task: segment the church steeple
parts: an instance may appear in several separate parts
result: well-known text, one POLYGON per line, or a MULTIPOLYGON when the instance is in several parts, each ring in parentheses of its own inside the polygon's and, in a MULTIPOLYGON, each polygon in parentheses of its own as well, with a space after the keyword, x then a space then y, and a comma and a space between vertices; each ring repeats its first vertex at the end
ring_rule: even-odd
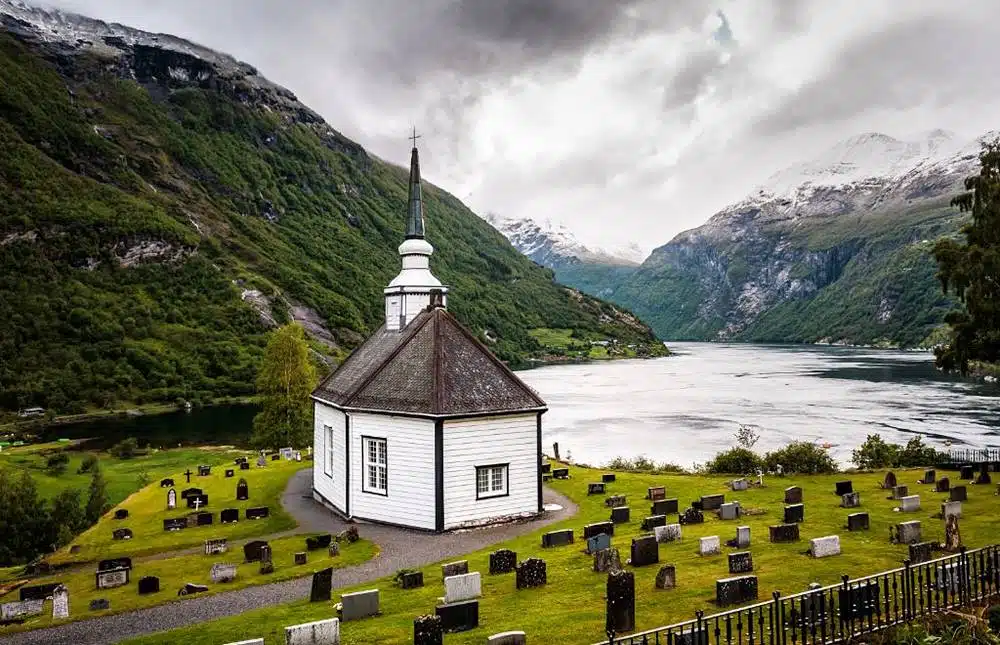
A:
POLYGON ((405 239, 398 249, 402 263, 402 269, 384 291, 385 299, 386 329, 392 331, 401 330, 422 311, 430 305, 445 307, 447 288, 430 272, 429 262, 434 249, 425 238, 421 184, 418 153, 415 140, 421 137, 414 131, 411 137, 413 144, 410 169, 405 239))

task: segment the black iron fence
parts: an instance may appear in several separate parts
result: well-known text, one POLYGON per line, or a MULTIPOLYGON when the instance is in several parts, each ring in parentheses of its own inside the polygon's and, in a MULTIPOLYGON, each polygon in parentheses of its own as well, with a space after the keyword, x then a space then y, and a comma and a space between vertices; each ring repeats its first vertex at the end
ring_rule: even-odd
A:
POLYGON ((844 576, 841 583, 786 596, 774 591, 772 600, 742 608, 709 615, 699 611, 694 620, 602 641, 595 645, 705 645, 716 644, 737 645, 804 645, 842 642, 861 635, 868 634, 930 614, 988 599, 1000 595, 1000 544, 967 551, 915 565, 906 560, 903 567, 854 580, 844 576))
POLYGON ((946 454, 949 461, 957 464, 962 463, 976 464, 985 462, 990 463, 1000 463, 1000 448, 960 448, 947 450, 946 454))

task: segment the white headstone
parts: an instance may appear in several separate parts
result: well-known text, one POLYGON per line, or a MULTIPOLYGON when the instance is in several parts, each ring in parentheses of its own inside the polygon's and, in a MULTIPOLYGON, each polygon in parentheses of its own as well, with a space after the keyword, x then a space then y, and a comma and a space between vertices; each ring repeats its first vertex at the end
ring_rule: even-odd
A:
POLYGON ((660 543, 672 542, 681 538, 681 528, 680 524, 669 524, 662 526, 654 527, 654 534, 657 542, 660 543))
POLYGON ((920 510, 920 495, 911 495, 900 498, 902 512, 915 512, 920 510))
POLYGON ((264 645, 264 641, 263 637, 258 639, 253 639, 236 642, 225 644, 228 645, 264 645))
POLYGON ((959 501, 948 501, 941 504, 941 514, 943 519, 947 520, 948 517, 953 515, 961 518, 962 514, 962 503, 959 501))
POLYGON ((841 554, 840 540, 838 535, 821 537, 810 540, 810 553, 813 557, 820 558, 841 554))
POLYGON ((15 601, 0 605, 0 620, 6 621, 15 619, 20 617, 37 615, 43 613, 45 599, 37 599, 35 600, 15 601))
POLYGON ((736 538, 737 548, 746 548, 750 546, 751 536, 750 526, 741 526, 737 528, 736 538))
POLYGON ((748 490, 748 481, 743 478, 740 479, 732 480, 731 487, 733 491, 744 491, 748 490))
POLYGON ((489 636, 486 641, 487 645, 525 645, 527 641, 525 632, 521 631, 509 631, 489 636))
POLYGON ((338 617, 289 627, 285 627, 285 645, 340 645, 340 630, 338 617))
POLYGON ((233 564, 217 563, 212 566, 210 573, 211 579, 213 583, 222 583, 231 582, 235 579, 237 571, 237 565, 233 564))
POLYGON ((715 555, 721 553, 721 544, 719 536, 700 537, 699 554, 703 556, 708 555, 715 555))
POLYGON ((53 592, 52 619, 65 619, 69 618, 69 600, 68 589, 64 586, 60 585, 53 592))
POLYGON ((477 598, 481 596, 481 578, 479 572, 471 572, 471 573, 446 577, 444 579, 445 590, 444 603, 448 604, 477 598))

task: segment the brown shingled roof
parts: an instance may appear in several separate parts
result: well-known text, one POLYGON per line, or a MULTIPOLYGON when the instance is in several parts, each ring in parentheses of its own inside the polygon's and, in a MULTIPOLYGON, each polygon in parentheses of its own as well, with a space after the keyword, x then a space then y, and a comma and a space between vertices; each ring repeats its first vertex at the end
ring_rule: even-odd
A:
POLYGON ((442 307, 421 313, 400 332, 387 331, 382 327, 351 354, 345 362, 318 386, 312 395, 341 407, 443 416, 543 409, 546 403, 442 307))

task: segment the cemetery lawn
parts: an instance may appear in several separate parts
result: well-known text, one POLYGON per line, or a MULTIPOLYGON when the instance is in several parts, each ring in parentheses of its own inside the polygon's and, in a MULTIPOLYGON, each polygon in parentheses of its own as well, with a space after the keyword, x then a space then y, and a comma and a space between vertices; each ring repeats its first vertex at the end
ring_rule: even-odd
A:
MULTIPOLYGON (((42 584, 58 580, 68 587, 70 602, 70 620, 77 620, 149 607, 193 596, 177 597, 177 591, 187 582, 208 585, 208 591, 193 597, 197 597, 300 577, 327 567, 339 568, 359 564, 375 556, 378 548, 368 540, 360 540, 352 544, 340 544, 340 556, 330 557, 326 548, 308 552, 308 564, 297 566, 293 564, 293 553, 306 550, 304 536, 290 536, 270 541, 274 573, 263 575, 259 573, 259 563, 243 563, 242 547, 231 544, 228 553, 208 556, 201 553, 167 559, 136 560, 129 584, 113 589, 95 590, 95 576, 96 566, 76 569, 69 575, 64 573, 33 580, 31 584, 42 584), (216 563, 239 563, 236 579, 229 583, 212 584, 210 573, 211 566, 216 563), (145 576, 157 576, 160 580, 160 592, 140 596, 137 592, 138 579, 145 576), (88 611, 90 601, 99 598, 109 599, 111 610, 94 612, 88 611)), ((49 611, 18 625, 0 628, 0 635, 46 627, 54 624, 49 611)), ((70 621, 61 620, 56 622, 63 624, 70 621)))
POLYGON ((294 528, 297 522, 281 508, 280 500, 291 476, 297 471, 311 466, 311 462, 297 462, 288 460, 268 461, 266 467, 258 468, 250 454, 251 470, 241 471, 233 462, 236 457, 247 453, 232 452, 226 455, 223 463, 213 466, 209 476, 201 477, 196 475, 198 464, 208 464, 204 459, 189 458, 126 499, 116 507, 128 510, 129 516, 124 520, 114 520, 114 509, 105 514, 98 523, 74 539, 72 543, 46 559, 52 565, 88 562, 124 556, 133 557, 202 546, 205 539, 226 538, 230 540, 272 534, 294 528), (199 487, 209 498, 209 504, 203 510, 213 513, 215 522, 210 526, 194 527, 176 531, 163 531, 163 519, 183 517, 194 512, 181 497, 183 489, 199 487), (160 488, 160 480, 166 477, 174 479, 178 507, 171 511, 167 511, 167 496, 169 488, 160 488), (269 507, 269 518, 251 521, 245 519, 245 508, 269 507), (239 523, 220 524, 220 511, 228 508, 239 508, 239 523), (236 501, 236 487, 240 477, 248 481, 249 501, 236 501), (131 528, 134 538, 127 540, 113 540, 112 532, 119 528, 131 528), (194 471, 188 485, 183 474, 189 468, 194 471), (225 478, 225 469, 234 469, 234 478, 225 478), (80 546, 77 554, 69 553, 72 546, 80 546))
MULTIPOLYGON (((626 494, 633 521, 617 525, 612 545, 620 549, 624 565, 632 536, 640 535, 640 522, 648 513, 651 503, 643 499, 647 487, 665 485, 668 497, 678 497, 682 509, 702 495, 725 492, 727 501, 739 500, 744 508, 763 512, 733 521, 722 521, 709 512, 703 525, 684 526, 681 541, 659 545, 660 564, 676 564, 678 587, 671 590, 655 590, 654 581, 659 565, 636 568, 636 627, 642 630, 691 619, 698 608, 714 613, 715 580, 729 577, 726 554, 736 550, 724 546, 722 555, 703 557, 697 555, 698 537, 719 535, 723 542, 736 536, 736 525, 750 525, 752 532, 751 554, 760 583, 760 600, 767 600, 775 589, 787 594, 805 590, 809 583, 835 584, 843 573, 855 578, 900 566, 908 547, 888 543, 889 526, 901 521, 921 520, 924 540, 943 541, 943 521, 933 517, 948 494, 933 493, 934 486, 916 484, 923 471, 897 471, 899 482, 921 496, 922 510, 904 515, 893 510, 897 505, 878 486, 885 473, 774 477, 764 480, 767 487, 735 493, 728 490, 723 476, 617 474, 618 481, 608 485, 608 494, 626 494), (804 489, 805 517, 799 543, 770 544, 767 526, 782 523, 783 489, 796 484, 804 489), (809 538, 840 534, 843 553, 837 556, 817 560, 804 555, 809 538), (840 509, 840 498, 833 493, 836 480, 851 479, 861 495, 860 509, 840 509), (871 531, 850 533, 845 528, 847 514, 867 511, 871 517, 871 531)), ((586 496, 587 482, 600 481, 601 471, 570 466, 571 480, 551 482, 552 487, 572 498, 581 508, 576 517, 516 539, 467 555, 470 571, 482 572, 479 628, 445 636, 449 645, 482 644, 488 635, 509 630, 524 630, 531 641, 590 644, 603 639, 606 574, 592 572, 592 558, 584 554, 581 533, 584 524, 609 520, 603 495, 586 496), (489 551, 504 547, 516 550, 519 560, 537 556, 546 560, 548 583, 546 587, 516 591, 514 574, 488 575, 489 551), (541 549, 541 533, 571 527, 577 536, 574 545, 541 549)), ((310 603, 305 600, 126 641, 134 645, 211 645, 263 637, 268 645, 284 644, 284 627, 335 616, 331 603, 310 603)), ((334 603, 342 592, 379 588, 383 615, 340 625, 344 645, 412 643, 413 618, 432 612, 443 589, 440 565, 423 567, 425 587, 404 591, 394 586, 389 578, 335 591, 334 603)), ((1000 501, 991 486, 968 486, 969 500, 963 504, 962 535, 965 545, 977 547, 1000 541, 1000 501)), ((958 473, 938 471, 938 478, 947 475, 956 483, 958 473)))

